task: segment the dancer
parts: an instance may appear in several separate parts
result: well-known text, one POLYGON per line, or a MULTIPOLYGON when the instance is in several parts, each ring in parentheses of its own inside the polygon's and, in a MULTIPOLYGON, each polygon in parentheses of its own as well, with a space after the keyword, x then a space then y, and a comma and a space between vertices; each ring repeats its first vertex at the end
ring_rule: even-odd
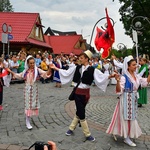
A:
POLYGON ((3 109, 2 102, 3 104, 3 86, 6 85, 4 84, 9 85, 10 81, 11 80, 7 80, 7 77, 9 69, 7 68, 5 68, 3 61, 2 57, 1 59, 0 57, 0 111, 4 110, 3 109))
POLYGON ((130 146, 136 146, 136 144, 132 142, 133 141, 129 138, 138 138, 142 133, 142 132, 139 126, 136 118, 137 118, 138 93, 137 91, 140 84, 143 86, 147 86, 150 81, 150 76, 149 74, 148 78, 143 78, 139 76, 135 73, 137 65, 135 60, 134 60, 132 56, 127 56, 129 57, 125 57, 123 64, 123 76, 119 77, 121 76, 117 75, 115 77, 117 81, 116 88, 116 92, 119 94, 121 94, 120 98, 116 106, 111 122, 106 132, 106 133, 111 134, 113 134, 115 138, 115 140, 117 140, 115 135, 118 135, 124 137, 124 142, 130 146))
POLYGON ((51 73, 51 69, 50 68, 47 72, 42 70, 41 69, 36 67, 35 60, 30 54, 26 59, 25 64, 25 70, 23 72, 19 73, 15 73, 11 71, 11 74, 12 72, 14 78, 20 79, 24 79, 25 81, 24 95, 25 105, 26 124, 26 126, 28 129, 32 129, 32 127, 30 123, 30 117, 34 115, 38 115, 39 113, 40 103, 38 97, 38 88, 36 82, 37 79, 41 77, 46 78, 50 77, 51 73))
POLYGON ((89 65, 89 61, 92 56, 92 54, 90 50, 87 50, 79 56, 79 58, 81 65, 73 65, 67 70, 60 69, 58 68, 53 64, 50 65, 52 69, 59 71, 60 79, 62 84, 65 84, 69 82, 73 81, 75 86, 78 84, 79 84, 75 92, 75 100, 76 110, 76 114, 73 119, 71 125, 70 123, 69 129, 66 133, 67 136, 69 136, 73 134, 73 132, 77 125, 79 121, 80 121, 83 132, 86 138, 86 140, 93 141, 95 141, 95 139, 92 135, 91 137, 91 133, 89 130, 87 122, 85 116, 85 108, 89 100, 90 96, 90 86, 94 80, 96 85, 102 90, 105 91, 108 83, 109 82, 109 78, 113 77, 113 75, 104 74, 99 70, 89 65))

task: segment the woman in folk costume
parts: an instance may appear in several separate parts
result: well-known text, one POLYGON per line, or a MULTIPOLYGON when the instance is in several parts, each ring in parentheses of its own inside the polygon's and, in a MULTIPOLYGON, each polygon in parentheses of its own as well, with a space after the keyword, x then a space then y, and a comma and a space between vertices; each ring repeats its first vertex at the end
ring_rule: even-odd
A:
POLYGON ((7 78, 9 70, 10 69, 6 68, 3 62, 3 60, 4 59, 0 58, 0 111, 3 110, 3 105, 2 107, 3 99, 3 87, 5 84, 8 88, 11 78, 7 78))
POLYGON ((65 70, 57 68, 54 64, 51 64, 51 68, 52 68, 55 70, 59 71, 59 73, 62 85, 72 81, 74 82, 74 86, 78 86, 75 92, 75 100, 76 110, 76 114, 73 119, 71 125, 70 123, 69 129, 66 133, 67 137, 68 136, 72 135, 79 121, 80 121, 83 132, 86 138, 86 140, 91 141, 95 141, 95 137, 91 136, 85 116, 85 108, 89 100, 90 96, 90 86, 94 80, 96 85, 102 90, 105 91, 109 81, 109 78, 113 77, 112 75, 104 74, 99 70, 89 65, 89 61, 92 56, 92 54, 90 50, 87 50, 79 56, 79 59, 81 63, 81 65, 75 65, 70 66, 68 70, 65 70))
MULTIPOLYGON (((147 63, 147 59, 145 58, 141 58, 139 62, 141 66, 139 69, 139 73, 138 74, 142 77, 147 78, 149 73, 147 72, 149 71, 147 63)), ((138 105, 140 107, 142 107, 142 104, 147 104, 147 88, 146 87, 142 87, 138 90, 139 94, 138 105)))
MULTIPOLYGON (((59 74, 60 73, 56 70, 57 71, 54 71, 53 81, 56 82, 55 88, 56 87, 61 88, 61 82, 59 74)), ((62 68, 62 65, 59 57, 57 57, 55 58, 53 63, 59 68, 62 68)))
POLYGON ((137 65, 135 60, 134 60, 132 56, 127 56, 129 57, 125 57, 123 64, 123 74, 120 79, 119 75, 116 75, 115 77, 117 81, 116 90, 117 94, 121 94, 120 99, 117 104, 115 110, 110 124, 106 132, 106 133, 111 134, 113 134, 115 139, 117 140, 115 136, 116 135, 118 135, 124 137, 124 142, 130 146, 136 146, 136 144, 132 142, 130 138, 138 138, 142 133, 142 132, 138 124, 137 119, 138 92, 137 91, 139 87, 140 83, 143 86, 147 86, 150 81, 150 76, 149 74, 148 78, 143 78, 136 74, 136 69, 137 65))
POLYGON ((28 129, 32 129, 32 127, 30 123, 30 117, 34 115, 38 115, 39 113, 40 103, 38 97, 38 88, 36 82, 37 79, 41 77, 40 76, 44 78, 48 78, 51 74, 51 70, 49 69, 47 72, 42 70, 41 69, 36 67, 35 60, 30 54, 26 59, 25 64, 25 70, 23 72, 19 73, 17 73, 11 72, 15 78, 19 79, 23 79, 25 80, 24 97, 25 103, 24 101, 25 106, 26 124, 26 125, 28 129))

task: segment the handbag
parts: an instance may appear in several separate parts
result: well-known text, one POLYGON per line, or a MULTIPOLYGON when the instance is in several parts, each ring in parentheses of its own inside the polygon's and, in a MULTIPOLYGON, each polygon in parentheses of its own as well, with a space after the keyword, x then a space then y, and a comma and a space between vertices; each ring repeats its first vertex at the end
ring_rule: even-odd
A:
POLYGON ((48 150, 52 150, 52 146, 44 142, 38 141, 37 141, 28 148, 30 149, 23 149, 26 150, 30 150, 33 146, 35 149, 36 150, 44 150, 44 146, 47 146, 48 150))
POLYGON ((72 101, 75 99, 75 92, 77 88, 81 81, 81 79, 78 83, 73 89, 71 93, 68 98, 71 102, 72 101))

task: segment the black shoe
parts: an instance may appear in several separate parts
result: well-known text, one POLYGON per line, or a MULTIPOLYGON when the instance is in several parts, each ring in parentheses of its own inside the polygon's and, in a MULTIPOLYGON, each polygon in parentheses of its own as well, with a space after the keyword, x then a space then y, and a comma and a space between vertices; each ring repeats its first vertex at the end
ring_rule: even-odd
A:
POLYGON ((65 134, 68 136, 72 135, 73 133, 73 131, 69 129, 65 134))
POLYGON ((95 138, 90 135, 89 137, 86 137, 86 140, 91 141, 93 141, 91 142, 95 141, 95 138))
POLYGON ((142 107, 142 104, 138 103, 138 107, 142 107))

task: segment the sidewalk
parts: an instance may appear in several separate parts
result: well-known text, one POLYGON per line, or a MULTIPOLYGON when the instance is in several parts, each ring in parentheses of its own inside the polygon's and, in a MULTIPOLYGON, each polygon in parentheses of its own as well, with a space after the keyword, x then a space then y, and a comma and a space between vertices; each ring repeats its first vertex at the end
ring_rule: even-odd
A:
POLYGON ((46 141, 51 140, 57 143, 58 150, 131 150, 129 149, 138 150, 150 150, 150 98, 150 88, 148 88, 148 92, 149 96, 148 104, 139 109, 138 116, 138 121, 142 129, 143 134, 140 138, 135 140, 137 147, 133 148, 123 143, 123 139, 119 137, 117 142, 113 139, 111 135, 106 134, 105 132, 110 122, 113 111, 118 100, 117 100, 113 85, 108 86, 107 92, 105 94, 95 86, 91 86, 91 98, 89 103, 86 109, 86 116, 88 120, 89 127, 92 134, 97 140, 94 142, 85 141, 84 136, 80 127, 76 128, 73 136, 66 136, 65 133, 68 129, 68 127, 71 122, 75 112, 74 102, 67 100, 68 96, 72 89, 69 85, 63 85, 62 88, 55 88, 55 83, 43 84, 39 83, 39 96, 41 105, 40 112, 39 116, 31 118, 31 124, 33 125, 33 129, 31 130, 26 129, 24 112, 23 93, 24 84, 12 84, 10 88, 4 87, 4 110, 0 112, 0 150, 21 150, 27 148, 31 145, 36 141, 46 141))

